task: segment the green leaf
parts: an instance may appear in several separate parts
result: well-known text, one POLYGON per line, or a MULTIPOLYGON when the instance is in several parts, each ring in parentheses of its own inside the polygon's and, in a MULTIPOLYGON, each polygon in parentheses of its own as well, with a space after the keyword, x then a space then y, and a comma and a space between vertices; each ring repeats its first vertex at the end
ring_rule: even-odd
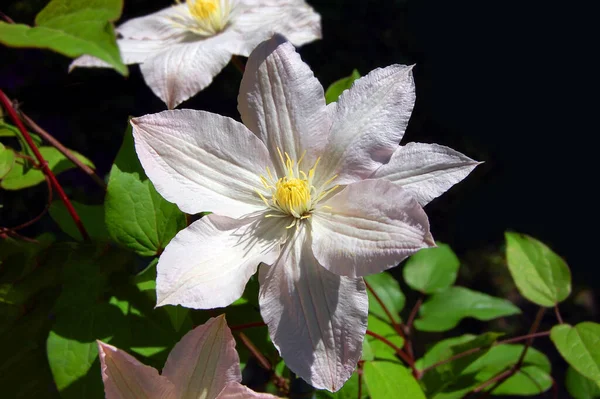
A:
POLYGON ((397 397, 400 392, 403 397, 413 399, 425 399, 425 396, 418 383, 409 371, 402 365, 396 362, 384 361, 374 361, 372 362, 365 362, 363 370, 363 377, 372 399, 387 399, 397 397))
POLYGON ((578 399, 591 399, 600 398, 600 390, 599 386, 589 379, 580 374, 580 373, 571 366, 569 366, 566 375, 565 384, 568 391, 573 398, 578 399))
POLYGON ((517 287, 522 295, 528 300, 541 306, 552 307, 567 298, 571 291, 571 278, 570 271, 564 260, 543 243, 527 235, 507 232, 505 233, 506 241, 506 252, 508 267, 517 287))
POLYGON ((15 161, 15 154, 13 150, 5 147, 1 142, 0 145, 0 180, 10 172, 14 165, 15 161))
POLYGON ((122 10, 122 0, 53 0, 37 15, 35 28, 22 24, 11 24, 0 21, 0 43, 13 47, 27 47, 42 48, 52 50, 72 58, 87 54, 98 58, 109 64, 123 75, 127 75, 127 68, 123 63, 121 59, 112 22, 119 18, 122 10))
POLYGON ((108 232, 113 240, 143 256, 153 256, 161 253, 166 246, 178 231, 186 227, 186 218, 176 205, 166 201, 159 195, 150 181, 145 174, 137 158, 130 125, 126 132, 122 146, 112 167, 110 174, 105 202, 105 219, 108 232))
POLYGON ((426 355, 423 362, 421 362, 420 367, 424 365, 431 366, 441 361, 450 359, 460 354, 467 353, 477 348, 481 348, 481 350, 475 351, 464 356, 460 356, 446 363, 441 364, 425 373, 422 379, 422 383, 426 388, 426 392, 430 397, 443 390, 459 378, 462 372, 467 368, 475 361, 485 355, 491 346, 502 334, 490 332, 479 336, 466 338, 462 337, 455 338, 451 340, 442 341, 432 348, 432 353, 426 355), (434 362, 434 355, 437 359, 434 362))
MULTIPOLYGON (((22 152, 29 156, 34 157, 34 155, 21 132, 16 126, 7 123, 0 119, 0 137, 13 137, 17 138, 20 144, 22 152)), ((34 133, 28 132, 31 138, 35 145, 39 148, 43 143, 41 137, 34 133)))
POLYGON ((566 324, 557 325, 552 328, 550 337, 561 355, 571 366, 581 374, 595 382, 600 388, 600 324, 589 322, 582 322, 573 327, 566 324))
POLYGON ((354 69, 351 75, 347 77, 338 80, 330 85, 327 89, 325 95, 327 105, 328 104, 336 101, 343 91, 350 88, 355 80, 361 77, 361 76, 358 70, 354 69))
POLYGON ((411 288, 426 294, 430 294, 441 291, 453 285, 456 279, 460 262, 450 247, 446 244, 437 242, 438 247, 422 249, 410 257, 403 269, 403 275, 406 282, 411 288))
POLYGON ((190 310, 179 305, 175 306, 167 305, 162 308, 166 311, 168 315, 172 325, 175 331, 180 331, 185 323, 189 321, 188 315, 190 310))
POLYGON ((430 298, 421 306, 419 319, 415 321, 415 327, 419 330, 424 331, 439 332, 449 330, 455 327, 463 318, 470 317, 484 321, 488 321, 497 318, 510 315, 519 314, 521 310, 507 300, 494 297, 462 287, 455 286, 447 289, 434 295, 430 298))
MULTIPOLYGON (((34 186, 46 180, 41 170, 32 168, 26 169, 24 164, 26 161, 19 159, 14 164, 12 169, 0 182, 0 187, 7 190, 18 190, 34 186)), ((64 171, 77 167, 54 147, 39 147, 39 151, 47 162, 49 167, 56 176, 64 171)), ((73 151, 74 155, 85 164, 93 168, 93 163, 82 155, 73 151)))
MULTIPOLYGON (((104 207, 100 205, 88 205, 79 203, 75 201, 71 201, 87 232, 92 239, 97 240, 108 240, 108 234, 104 220, 104 207)), ((68 212, 62 201, 56 200, 50 205, 49 212, 52 218, 66 234, 79 241, 83 240, 81 235, 71 216, 68 212)))
MULTIPOLYGON (((317 391, 315 393, 315 399, 355 399, 359 398, 358 393, 358 374, 355 372, 346 382, 342 388, 336 392, 331 392, 323 390, 317 391)), ((365 399, 369 396, 367 390, 363 388, 361 394, 360 399, 365 399)))
MULTIPOLYGON (((365 277, 366 283, 372 288, 391 314, 395 322, 400 323, 401 319, 399 315, 405 304, 405 297, 400 288, 399 284, 390 273, 386 272, 370 275, 365 277)), ((368 292, 369 306, 369 313, 389 322, 389 318, 369 288, 368 292)))
MULTIPOLYGON (((399 348, 402 348, 404 344, 404 339, 396 332, 392 326, 376 317, 372 315, 369 315, 368 320, 368 330, 373 332, 385 338, 399 348)), ((373 357, 378 359, 397 360, 396 351, 387 344, 376 338, 368 335, 364 338, 369 344, 370 350, 373 357)))

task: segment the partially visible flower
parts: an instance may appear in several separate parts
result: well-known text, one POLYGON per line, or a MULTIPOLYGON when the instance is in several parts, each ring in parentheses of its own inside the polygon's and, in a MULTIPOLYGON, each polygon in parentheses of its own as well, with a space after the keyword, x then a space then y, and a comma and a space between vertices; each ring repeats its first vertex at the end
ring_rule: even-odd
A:
POLYGON ((161 376, 155 368, 144 365, 127 353, 113 346, 98 341, 98 349, 100 357, 102 376, 107 399, 185 399, 189 398, 208 399, 277 399, 273 395, 255 392, 240 384, 241 376, 239 358, 235 348, 235 342, 223 315, 210 320, 186 334, 175 346, 168 357, 161 376))
POLYGON ((291 45, 276 37, 260 45, 250 56, 240 88, 238 106, 244 125, 235 120, 206 112, 187 110, 168 111, 131 119, 137 154, 146 172, 160 194, 191 215, 205 210, 214 211, 178 233, 165 249, 158 263, 157 289, 158 305, 177 304, 193 308, 225 307, 241 296, 246 284, 260 263, 260 310, 271 337, 289 368, 312 385, 336 392, 352 374, 361 355, 362 343, 367 326, 368 298, 362 276, 387 270, 422 248, 434 245, 423 206, 469 174, 477 162, 445 146, 414 143, 399 147, 415 101, 412 67, 399 65, 373 70, 341 95, 338 102, 326 106, 322 86, 291 45))
MULTIPOLYGON (((124 64, 141 64, 141 71, 147 84, 157 96, 163 100, 169 109, 174 108, 209 85, 213 79, 229 62, 233 55, 248 56, 256 46, 277 32, 298 46, 321 38, 320 16, 303 0, 188 0, 184 3, 178 0, 176 5, 147 16, 132 19, 115 29, 121 38, 117 40, 124 64)), ((83 56, 74 61, 70 67, 111 67, 107 63, 90 56, 83 56)))

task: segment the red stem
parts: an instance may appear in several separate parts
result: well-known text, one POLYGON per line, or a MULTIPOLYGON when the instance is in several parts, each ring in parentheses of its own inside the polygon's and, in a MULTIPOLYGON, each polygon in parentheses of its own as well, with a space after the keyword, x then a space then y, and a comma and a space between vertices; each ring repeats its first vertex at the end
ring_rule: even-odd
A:
POLYGON ((372 294, 389 319, 392 326, 397 333, 406 341, 405 335, 400 325, 396 323, 393 316, 387 307, 375 291, 365 279, 365 284, 367 288, 372 294))
POLYGON ((3 91, 0 89, 0 100, 24 138, 34 154, 43 172, 49 179, 54 189, 63 202, 69 213, 74 221, 82 236, 85 240, 89 240, 89 236, 82 223, 78 215, 52 171, 50 169, 47 162, 43 157, 33 141, 31 137, 16 113, 10 101, 3 91))
POLYGON ((267 325, 263 322, 253 322, 249 323, 233 326, 230 327, 231 330, 234 331, 244 330, 250 328, 257 327, 261 327, 267 325))
POLYGON ((414 362, 403 350, 393 343, 384 337, 380 335, 369 330, 367 330, 365 335, 369 335, 391 347, 411 368, 414 368, 414 362))

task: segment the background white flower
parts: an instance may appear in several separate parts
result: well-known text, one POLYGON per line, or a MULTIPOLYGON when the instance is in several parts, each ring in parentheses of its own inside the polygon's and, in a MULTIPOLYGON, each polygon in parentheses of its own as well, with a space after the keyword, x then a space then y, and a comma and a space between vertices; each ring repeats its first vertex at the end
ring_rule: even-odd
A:
MULTIPOLYGON (((321 38, 321 17, 303 0, 188 0, 155 13, 127 21, 115 29, 121 38, 117 40, 124 64, 141 64, 141 71, 147 84, 157 96, 163 100, 169 109, 174 108, 209 85, 213 79, 229 62, 233 55, 248 56, 256 46, 276 33, 282 34, 295 45, 301 45, 321 38)), ((107 63, 90 56, 83 56, 74 61, 70 67, 111 67, 107 63)))
POLYGON ((204 324, 187 333, 175 346, 169 354, 161 376, 155 368, 144 365, 132 356, 114 346, 98 341, 98 350, 100 357, 102 377, 107 399, 183 399, 187 398, 220 399, 277 399, 273 395, 255 392, 240 384, 241 376, 239 358, 235 348, 235 341, 223 315, 210 319, 204 324))
POLYGON ((276 37, 260 45, 249 57, 237 102, 244 125, 229 118, 205 112, 188 110, 168 111, 132 119, 137 153, 145 170, 159 192, 187 213, 214 212, 179 232, 163 252, 158 264, 157 289, 158 305, 177 304, 194 308, 225 307, 241 296, 246 283, 261 262, 259 303, 272 339, 290 369, 316 387, 337 391, 350 376, 360 358, 367 323, 368 303, 363 276, 388 269, 423 247, 434 245, 426 215, 421 206, 462 180, 478 163, 444 146, 421 144, 398 146, 409 120, 415 98, 411 66, 397 65, 375 70, 359 80, 335 102, 326 107, 323 88, 289 42, 276 37))

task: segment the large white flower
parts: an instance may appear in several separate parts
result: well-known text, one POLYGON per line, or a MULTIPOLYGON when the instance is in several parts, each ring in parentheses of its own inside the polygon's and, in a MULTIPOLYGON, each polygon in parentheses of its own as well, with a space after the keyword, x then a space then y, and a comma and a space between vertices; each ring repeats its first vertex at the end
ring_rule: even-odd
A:
POLYGON ((244 125, 229 118, 202 111, 183 110, 167 111, 132 119, 137 154, 147 174, 162 195, 188 213, 214 211, 180 232, 167 246, 158 263, 157 291, 158 305, 177 304, 193 308, 225 307, 241 296, 247 281, 260 264, 260 309, 274 343, 291 370, 316 387, 336 391, 349 378, 359 360, 367 323, 368 301, 363 276, 388 269, 422 248, 434 245, 423 205, 465 177, 478 163, 444 146, 421 144, 398 145, 410 117, 415 98, 411 67, 400 65, 375 70, 359 80, 335 102, 326 107, 323 88, 291 44, 276 37, 260 45, 249 58, 237 102, 244 125))
MULTIPOLYGON (((141 64, 141 71, 147 84, 157 96, 163 100, 169 109, 174 108, 209 85, 213 79, 229 62, 233 55, 248 56, 256 46, 276 33, 283 35, 294 44, 298 46, 321 38, 320 16, 303 0, 186 0, 186 4, 178 0, 176 5, 146 16, 130 20, 115 29, 121 37, 117 41, 124 64, 141 64)), ((70 67, 111 67, 107 63, 90 56, 83 56, 74 61, 70 67)))

